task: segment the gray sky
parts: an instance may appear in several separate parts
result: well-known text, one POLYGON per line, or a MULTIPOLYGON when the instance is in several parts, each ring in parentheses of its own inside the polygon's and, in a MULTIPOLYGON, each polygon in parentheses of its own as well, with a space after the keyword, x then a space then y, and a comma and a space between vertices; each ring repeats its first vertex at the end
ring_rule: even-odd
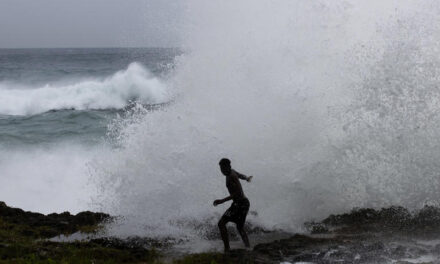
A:
POLYGON ((179 46, 179 34, 181 26, 184 5, 182 0, 0 0, 0 48, 58 47, 174 47, 179 46))

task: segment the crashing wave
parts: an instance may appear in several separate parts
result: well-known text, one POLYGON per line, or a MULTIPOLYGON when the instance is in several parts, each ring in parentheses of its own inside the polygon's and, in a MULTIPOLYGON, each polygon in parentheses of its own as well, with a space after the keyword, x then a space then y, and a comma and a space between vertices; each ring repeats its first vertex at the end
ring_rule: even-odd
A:
POLYGON ((78 110, 101 109, 120 109, 125 107, 135 100, 143 104, 159 104, 168 101, 168 94, 166 85, 159 79, 155 77, 144 67, 140 64, 135 62, 129 65, 127 69, 119 71, 112 75, 103 79, 81 80, 73 84, 61 85, 48 84, 41 87, 19 87, 6 82, 0 83, 0 114, 5 115, 31 115, 46 112, 51 110, 72 109, 78 110))

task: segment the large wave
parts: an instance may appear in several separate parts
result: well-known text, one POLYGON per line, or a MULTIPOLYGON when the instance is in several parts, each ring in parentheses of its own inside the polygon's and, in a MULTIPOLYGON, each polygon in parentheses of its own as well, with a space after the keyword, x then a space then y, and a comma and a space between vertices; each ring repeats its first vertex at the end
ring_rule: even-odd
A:
POLYGON ((36 87, 24 86, 7 82, 0 83, 0 114, 7 115, 29 115, 42 113, 50 110, 71 109, 79 110, 96 109, 120 109, 125 107, 132 101, 138 101, 144 104, 153 104, 162 103, 168 100, 167 90, 164 83, 159 79, 155 77, 144 67, 138 63, 131 63, 126 70, 122 70, 106 78, 101 79, 83 80, 68 84, 50 84, 40 87, 36 87))
MULTIPOLYGON (((434 0, 423 3, 416 1, 371 1, 367 3, 339 1, 216 1, 189 0, 188 28, 185 32, 186 45, 191 51, 177 61, 177 69, 172 82, 179 91, 175 103, 164 110, 153 112, 141 111, 129 120, 118 120, 115 124, 121 148, 97 159, 93 164, 93 175, 100 192, 95 201, 106 211, 126 217, 126 224, 112 230, 120 234, 141 233, 172 236, 187 232, 198 235, 199 225, 187 224, 221 213, 224 208, 213 208, 212 201, 227 195, 217 163, 222 156, 231 158, 233 167, 242 173, 254 175, 254 182, 243 187, 251 202, 251 209, 259 214, 250 216, 250 221, 264 227, 297 230, 305 220, 314 219, 360 206, 379 206, 398 204, 414 208, 439 199, 438 191, 440 122, 436 122, 440 95, 438 91, 438 16, 439 6, 434 0)), ((202 220, 212 223, 216 220, 202 220)))

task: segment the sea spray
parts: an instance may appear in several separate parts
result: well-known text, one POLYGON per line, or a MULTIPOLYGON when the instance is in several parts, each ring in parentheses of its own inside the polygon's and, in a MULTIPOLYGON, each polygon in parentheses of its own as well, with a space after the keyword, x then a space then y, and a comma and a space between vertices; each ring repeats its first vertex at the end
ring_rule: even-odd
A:
POLYGON ((436 188, 440 184, 439 147, 439 107, 440 93, 439 86, 440 61, 438 55, 438 19, 439 5, 429 1, 419 9, 415 9, 411 15, 384 31, 386 42, 380 60, 370 66, 370 70, 363 75, 363 80, 352 87, 353 103, 344 115, 345 138, 337 147, 340 157, 339 164, 332 173, 337 174, 347 199, 357 206, 376 207, 393 204, 403 205, 411 209, 419 208, 427 204, 438 204, 440 196, 436 188))
POLYGON ((4 150, 0 151, 0 169, 1 173, 0 182, 0 192, 2 195, 2 200, 6 201, 12 206, 22 208, 27 211, 30 211, 48 214, 55 212, 63 212, 68 211, 74 214, 89 209, 88 204, 93 189, 88 183, 88 174, 86 164, 103 150, 94 149, 69 142, 65 142, 48 147, 39 147, 35 146, 24 149, 20 148, 4 150))
POLYGON ((440 171, 435 164, 437 127, 433 122, 431 130, 423 130, 415 137, 397 137, 402 123, 409 128, 420 122, 425 125, 433 120, 426 116, 427 104, 418 104, 425 96, 412 97, 411 91, 426 86, 431 87, 429 106, 434 107, 438 97, 435 78, 413 73, 420 69, 435 73, 436 38, 429 34, 419 35, 417 28, 424 27, 435 29, 431 23, 436 12, 423 12, 438 6, 433 0, 421 5, 414 1, 371 1, 367 4, 336 1, 189 1, 184 45, 189 51, 178 59, 175 74, 168 82, 175 90, 173 104, 157 111, 140 111, 128 122, 122 122, 119 148, 96 159, 92 164, 92 177, 100 188, 95 200, 103 210, 126 219, 110 231, 118 235, 199 236, 203 231, 200 223, 214 226, 217 218, 227 207, 212 207, 212 200, 228 196, 216 162, 223 157, 229 157, 235 170, 255 177, 251 184, 243 183, 245 192, 251 202, 251 223, 267 228, 297 231, 305 221, 320 218, 358 206, 378 206, 396 204, 412 207, 437 198, 435 185, 427 185, 440 171), (405 121, 406 113, 398 108, 387 108, 388 100, 378 101, 374 97, 407 103, 422 119, 405 121), (404 56, 408 51, 395 52, 400 44, 412 40, 401 36, 401 32, 422 40, 412 44, 422 50, 414 56, 404 56), (401 25, 411 25, 415 21, 415 29, 407 30, 401 25), (389 127, 383 130, 380 123, 389 127))

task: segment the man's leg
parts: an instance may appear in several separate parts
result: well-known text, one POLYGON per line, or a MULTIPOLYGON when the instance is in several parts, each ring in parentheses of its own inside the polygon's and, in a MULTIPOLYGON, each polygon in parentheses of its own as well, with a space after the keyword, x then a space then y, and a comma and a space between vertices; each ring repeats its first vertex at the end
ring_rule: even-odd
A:
POLYGON ((226 252, 230 250, 228 235, 226 225, 228 221, 226 217, 223 216, 218 223, 218 226, 220 231, 221 237, 223 241, 224 245, 224 251, 226 252))
POLYGON ((249 240, 247 234, 244 229, 244 224, 237 224, 237 229, 246 247, 246 248, 250 248, 250 245, 249 240))

